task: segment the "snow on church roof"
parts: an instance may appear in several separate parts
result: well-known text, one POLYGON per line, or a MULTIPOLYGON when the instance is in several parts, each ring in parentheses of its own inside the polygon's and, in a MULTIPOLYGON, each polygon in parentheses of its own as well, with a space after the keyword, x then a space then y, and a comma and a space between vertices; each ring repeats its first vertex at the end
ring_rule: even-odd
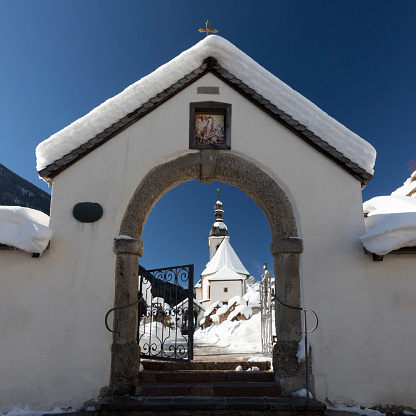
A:
POLYGON ((160 67, 152 73, 133 84, 114 97, 109 99, 86 115, 39 144, 36 150, 38 172, 65 156, 72 160, 68 155, 74 150, 85 144, 89 149, 94 143, 87 143, 122 119, 190 73, 200 66, 205 58, 214 57, 220 66, 238 78, 252 89, 297 121, 368 173, 372 176, 376 153, 374 148, 367 142, 338 122, 262 67, 232 44, 219 36, 210 35, 166 64, 160 67))
POLYGON ((245 280, 247 276, 244 276, 238 273, 234 270, 228 266, 225 266, 222 268, 217 272, 213 275, 207 277, 207 280, 211 281, 218 280, 245 280))
POLYGON ((228 238, 224 238, 221 244, 201 275, 204 276, 211 275, 220 271, 225 267, 229 268, 235 272, 240 274, 249 275, 248 271, 245 268, 238 257, 231 245, 228 238))

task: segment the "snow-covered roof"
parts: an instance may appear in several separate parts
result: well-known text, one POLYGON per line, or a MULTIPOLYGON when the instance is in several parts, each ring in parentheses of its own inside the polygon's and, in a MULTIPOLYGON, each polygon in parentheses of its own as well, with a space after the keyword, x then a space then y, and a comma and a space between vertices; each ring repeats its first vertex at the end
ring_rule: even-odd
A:
MULTIPOLYGON (((219 36, 211 35, 201 41, 152 73, 133 84, 114 97, 106 101, 86 115, 39 144, 36 150, 37 160, 37 169, 44 178, 76 159, 79 155, 91 149, 105 137, 107 138, 119 128, 132 120, 130 115, 144 105, 150 107, 162 100, 161 94, 165 94, 168 89, 198 69, 206 58, 211 57, 215 59, 220 67, 252 89, 264 104, 275 106, 270 110, 276 114, 283 111, 297 129, 312 141, 319 139, 316 144, 342 162, 349 168, 361 175, 360 169, 367 173, 367 181, 372 177, 376 154, 375 149, 367 142, 341 124, 269 72, 232 44, 219 36), (319 140, 325 141, 322 146, 319 140), (328 148, 328 144, 335 149, 328 148)), ((200 74, 194 72, 194 77, 200 74)))
POLYGON ((400 187, 389 196, 381 196, 373 198, 363 204, 364 213, 368 215, 365 222, 366 233, 361 237, 364 247, 370 252, 380 255, 384 255, 392 251, 405 247, 416 247, 416 172, 413 172, 411 176, 405 181, 404 185, 400 187))
POLYGON ((416 198, 416 171, 414 171, 409 178, 405 181, 403 185, 394 191, 391 195, 396 196, 407 196, 411 197, 416 198))
POLYGON ((225 266, 217 272, 212 275, 207 276, 207 280, 210 281, 221 280, 245 280, 247 276, 238 273, 234 270, 232 269, 228 266, 225 266))
POLYGON ((216 252, 207 265, 201 276, 205 276, 212 275, 227 267, 236 273, 242 274, 248 276, 249 274, 233 249, 230 243, 228 238, 224 238, 222 242, 216 252))
POLYGON ((405 196, 379 196, 371 199, 363 204, 364 210, 368 215, 365 222, 366 233, 361 237, 364 247, 373 254, 384 255, 394 250, 404 247, 412 247, 416 246, 416 198, 412 198, 405 196))
POLYGON ((46 248, 53 234, 52 230, 48 227, 49 223, 49 216, 43 212, 28 208, 17 206, 0 206, 0 244, 11 246, 31 253, 42 253, 46 248))

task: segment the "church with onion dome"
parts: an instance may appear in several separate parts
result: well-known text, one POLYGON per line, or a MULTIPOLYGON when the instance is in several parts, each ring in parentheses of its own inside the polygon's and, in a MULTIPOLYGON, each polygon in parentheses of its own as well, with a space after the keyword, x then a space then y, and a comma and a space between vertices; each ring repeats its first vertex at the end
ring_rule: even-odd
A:
POLYGON ((210 230, 209 235, 209 261, 204 270, 201 274, 201 278, 195 286, 195 292, 196 300, 200 302, 204 307, 208 307, 213 303, 219 301, 226 304, 231 297, 238 296, 242 296, 246 293, 247 287, 247 280, 249 277, 249 273, 240 260, 231 245, 227 227, 223 220, 223 205, 218 196, 214 209, 215 221, 210 230))

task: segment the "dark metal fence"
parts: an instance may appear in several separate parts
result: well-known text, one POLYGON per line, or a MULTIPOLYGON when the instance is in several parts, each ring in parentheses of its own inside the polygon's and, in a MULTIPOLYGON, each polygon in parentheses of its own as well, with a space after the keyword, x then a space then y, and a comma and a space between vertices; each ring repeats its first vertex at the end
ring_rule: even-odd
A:
POLYGON ((137 337, 137 341, 141 348, 141 356, 147 359, 170 360, 193 360, 193 352, 194 315, 193 294, 193 281, 194 265, 189 265, 179 266, 145 271, 139 277, 139 296, 144 296, 139 304, 139 321, 137 337))

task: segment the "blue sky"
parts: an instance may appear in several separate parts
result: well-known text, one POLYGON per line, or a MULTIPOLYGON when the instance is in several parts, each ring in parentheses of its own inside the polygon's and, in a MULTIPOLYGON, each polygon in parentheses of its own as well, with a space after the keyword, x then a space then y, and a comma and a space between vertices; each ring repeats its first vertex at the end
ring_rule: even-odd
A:
MULTIPOLYGON (((198 2, 183 1, 35 0, 0 0, 0 87, 1 164, 50 193, 50 188, 37 177, 35 155, 36 145, 199 41, 203 36, 197 31, 208 18, 219 33, 275 75, 374 146, 378 152, 374 178, 363 192, 363 200, 379 195, 388 194, 402 184, 409 175, 408 162, 416 157, 413 145, 416 131, 414 111, 416 92, 416 2, 412 0, 389 1, 281 0, 255 2, 247 0, 198 2)), ((205 265, 208 255, 207 236, 212 223, 217 184, 207 185, 192 182, 177 187, 162 198, 150 216, 145 229, 145 253, 142 264, 149 268, 178 264, 195 263, 197 275, 205 265), (179 243, 172 243, 179 234, 179 243)), ((230 232, 232 245, 249 271, 258 277, 263 261, 272 262, 269 254, 270 234, 267 223, 259 208, 239 190, 220 184, 225 211, 224 218, 230 232)))

